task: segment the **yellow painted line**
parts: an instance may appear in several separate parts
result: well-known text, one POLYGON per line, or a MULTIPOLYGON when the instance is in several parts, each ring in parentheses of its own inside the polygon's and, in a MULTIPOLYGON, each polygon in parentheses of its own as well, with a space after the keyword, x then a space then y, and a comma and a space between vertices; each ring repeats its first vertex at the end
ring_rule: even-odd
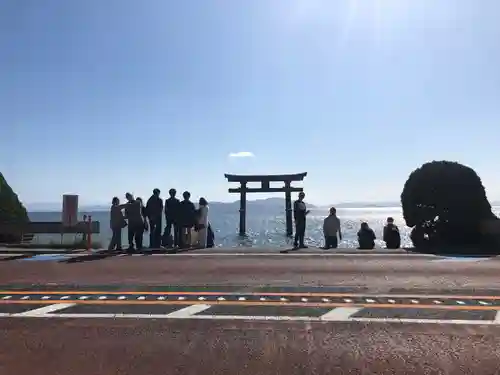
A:
POLYGON ((431 299, 437 299, 448 300, 452 299, 479 300, 500 300, 500 296, 484 296, 480 295, 476 296, 452 295, 436 295, 390 294, 381 294, 339 293, 326 293, 306 292, 302 293, 296 292, 286 292, 282 293, 272 292, 247 292, 243 291, 239 292, 217 292, 195 291, 159 291, 155 292, 133 291, 45 291, 17 291, 0 291, 0 294, 11 295, 103 295, 141 295, 145 296, 152 295, 186 295, 205 296, 260 296, 264 297, 269 296, 280 296, 285 297, 289 296, 320 297, 341 297, 378 298, 431 299))
POLYGON ((238 306, 281 306, 322 308, 335 307, 352 307, 375 308, 396 308, 419 309, 428 309, 459 310, 489 311, 494 310, 500 310, 500 306, 477 306, 455 305, 426 305, 404 304, 378 304, 372 303, 360 304, 338 303, 313 303, 291 302, 254 302, 208 301, 116 301, 94 300, 73 300, 67 299, 65 300, 44 300, 40 301, 30 300, 18 300, 0 301, 0 304, 47 304, 68 303, 98 305, 193 305, 198 304, 238 306))

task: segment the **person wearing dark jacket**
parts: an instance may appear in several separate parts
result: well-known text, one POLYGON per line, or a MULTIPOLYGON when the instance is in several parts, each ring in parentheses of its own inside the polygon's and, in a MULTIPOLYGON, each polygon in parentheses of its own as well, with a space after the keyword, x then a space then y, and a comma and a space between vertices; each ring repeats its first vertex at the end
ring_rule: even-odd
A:
POLYGON ((300 192, 298 198, 294 203, 293 210, 295 225, 294 249, 303 248, 308 248, 304 243, 305 234, 306 226, 306 217, 309 212, 306 208, 305 202, 302 200, 305 198, 305 194, 302 192, 300 192))
POLYGON ((187 190, 183 194, 184 200, 179 203, 179 222, 182 232, 179 241, 180 242, 179 246, 184 248, 189 246, 190 232, 193 227, 196 223, 196 208, 194 204, 190 200, 190 194, 187 190))
POLYGON ((122 230, 127 224, 122 211, 125 205, 120 205, 119 197, 114 197, 112 200, 112 205, 110 211, 110 227, 112 231, 112 237, 107 250, 113 251, 111 250, 122 251, 122 230))
POLYGON ((374 241, 376 238, 375 234, 371 228, 370 228, 366 222, 362 222, 364 223, 361 223, 361 227, 357 234, 358 236, 358 241, 359 245, 358 249, 363 249, 365 250, 372 249, 376 246, 374 241))
POLYGON ((164 210, 166 222, 165 230, 163 235, 165 239, 164 244, 170 247, 176 247, 180 245, 179 241, 181 234, 181 229, 179 221, 179 213, 180 201, 176 197, 176 189, 170 189, 169 192, 170 197, 165 200, 164 210), (173 241, 171 240, 172 234, 172 228, 173 230, 173 241))
POLYGON ((150 248, 159 248, 161 245, 162 223, 163 205, 163 201, 160 196, 160 190, 156 188, 153 191, 153 195, 148 199, 145 210, 148 218, 149 223, 150 239, 150 248))
POLYGON ((401 240, 400 233, 398 227, 394 224, 394 220, 391 216, 387 218, 387 223, 383 231, 383 241, 385 241, 387 249, 399 249, 401 244, 401 240))
POLYGON ((131 193, 127 193, 126 196, 128 202, 125 206, 125 216, 128 222, 128 239, 129 245, 128 252, 134 252, 134 239, 135 241, 135 247, 138 251, 142 249, 142 241, 145 228, 146 225, 144 215, 144 209, 141 200, 135 199, 131 193))

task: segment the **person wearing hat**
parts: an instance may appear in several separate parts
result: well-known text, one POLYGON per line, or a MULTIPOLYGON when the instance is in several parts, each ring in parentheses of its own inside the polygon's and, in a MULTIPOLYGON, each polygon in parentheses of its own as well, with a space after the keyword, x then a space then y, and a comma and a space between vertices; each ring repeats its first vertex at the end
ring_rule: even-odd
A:
POLYGON ((383 230, 383 239, 386 243, 386 247, 389 249, 399 249, 401 244, 400 233, 398 227, 394 224, 394 220, 392 217, 388 217, 387 222, 383 230))

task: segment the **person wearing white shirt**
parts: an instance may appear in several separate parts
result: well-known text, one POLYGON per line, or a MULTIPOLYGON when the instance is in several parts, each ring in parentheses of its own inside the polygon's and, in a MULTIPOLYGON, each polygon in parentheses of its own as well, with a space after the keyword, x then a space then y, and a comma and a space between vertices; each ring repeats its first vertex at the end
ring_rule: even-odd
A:
POLYGON ((198 233, 198 243, 199 247, 203 248, 207 247, 208 223, 208 212, 209 210, 208 203, 205 198, 199 198, 199 208, 197 225, 198 233))

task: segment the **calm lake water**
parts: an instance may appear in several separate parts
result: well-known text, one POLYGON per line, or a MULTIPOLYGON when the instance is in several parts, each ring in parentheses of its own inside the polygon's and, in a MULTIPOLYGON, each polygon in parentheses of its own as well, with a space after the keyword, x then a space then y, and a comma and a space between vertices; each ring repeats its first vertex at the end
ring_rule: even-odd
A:
MULTIPOLYGON (((238 212, 230 212, 213 209, 210 213, 209 220, 214 231, 216 246, 228 248, 243 246, 266 248, 287 247, 291 245, 291 241, 285 235, 285 214, 278 211, 274 214, 267 212, 249 211, 247 218, 247 238, 241 240, 238 235, 239 216, 238 212)), ((402 246, 412 246, 409 237, 410 229, 405 226, 400 207, 379 207, 377 208, 354 208, 338 209, 338 215, 341 221, 344 238, 339 247, 352 248, 357 247, 356 234, 362 221, 367 221, 378 237, 376 243, 377 247, 385 247, 381 239, 383 226, 387 217, 392 216, 400 229, 402 237, 402 246)), ((306 236, 306 243, 312 246, 323 246, 322 222, 329 209, 313 209, 308 217, 306 236)), ((109 213, 105 211, 97 211, 80 214, 91 214, 93 220, 100 221, 101 225, 101 233, 93 237, 106 247, 111 237, 111 232, 109 228, 109 213)), ((31 212, 29 215, 32 221, 61 221, 61 212, 31 212)), ((59 235, 40 235, 35 238, 33 242, 46 243, 53 242, 58 243, 62 240, 59 235)), ((65 235, 64 242, 74 241, 75 235, 65 235)), ((498 216, 500 213, 500 205, 492 208, 498 216)), ((144 237, 146 246, 149 244, 149 236, 147 232, 144 237)), ((126 230, 123 234, 124 243, 126 243, 126 230)))

